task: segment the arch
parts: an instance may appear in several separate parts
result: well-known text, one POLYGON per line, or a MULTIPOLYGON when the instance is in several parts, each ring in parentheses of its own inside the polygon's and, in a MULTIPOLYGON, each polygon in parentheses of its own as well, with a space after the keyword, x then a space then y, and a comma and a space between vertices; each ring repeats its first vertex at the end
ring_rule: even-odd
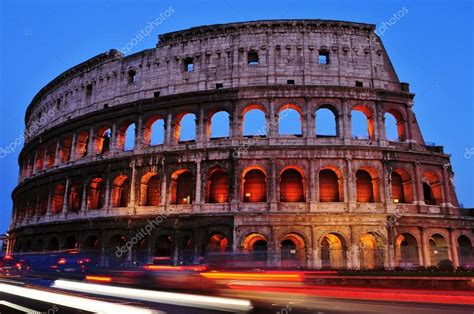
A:
POLYGON ((386 133, 386 139, 390 141, 406 141, 405 120, 402 114, 397 110, 392 108, 386 111, 384 115, 384 121, 386 133))
POLYGON ((244 137, 254 137, 252 136, 264 137, 267 135, 266 112, 264 107, 257 104, 253 104, 245 107, 242 113, 243 119, 242 129, 242 133, 244 137))
POLYGON ((196 115, 193 113, 187 113, 189 112, 180 114, 176 117, 175 129, 174 133, 176 142, 191 142, 196 140, 196 115))
POLYGON ((359 253, 360 265, 362 269, 373 269, 380 268, 384 266, 384 256, 383 243, 381 239, 377 234, 373 233, 366 233, 360 237, 359 242, 359 253))
POLYGON ((302 174, 298 169, 294 168, 285 168, 280 175, 280 202, 305 202, 305 183, 304 178, 302 174))
POLYGON ((120 148, 124 151, 129 151, 134 149, 135 147, 136 130, 136 126, 135 123, 131 123, 127 125, 127 127, 122 132, 120 137, 119 135, 117 140, 120 148), (123 133, 124 138, 123 143, 123 144, 119 141, 123 133))
POLYGON ((59 141, 59 159, 61 163, 64 163, 69 161, 71 157, 72 141, 72 137, 73 136, 69 135, 64 137, 59 141))
POLYGON ((170 194, 171 192, 171 203, 179 205, 188 204, 192 204, 194 195, 194 177, 191 171, 184 169, 176 170, 171 177, 170 194))
POLYGON ((281 106, 278 112, 279 134, 282 135, 297 135, 301 136, 303 133, 303 128, 302 111, 297 105, 293 104, 286 104, 281 106))
POLYGON ((442 203, 442 191, 441 182, 437 173, 433 171, 427 171, 422 175, 423 190, 424 200, 425 204, 430 205, 438 205, 442 203))
POLYGON ((57 142, 52 142, 46 146, 46 168, 48 169, 52 168, 55 164, 56 153, 56 149, 58 144, 57 142))
POLYGON ((165 132, 165 121, 161 115, 152 115, 146 122, 144 126, 144 141, 145 145, 153 146, 160 145, 164 144, 165 132))
POLYGON ((448 243, 444 237, 444 236, 438 233, 435 233, 431 235, 432 236, 428 239, 430 254, 430 265, 433 266, 438 266, 441 261, 449 259, 449 255, 448 251, 449 251, 448 243))
POLYGON ((211 253, 214 252, 220 252, 222 253, 227 251, 229 242, 227 237, 225 235, 218 233, 216 233, 211 236, 208 241, 207 246, 207 252, 211 253))
POLYGON ((119 248, 123 248, 126 244, 126 237, 120 234, 113 234, 115 235, 111 236, 107 242, 107 250, 106 248, 107 254, 107 258, 109 266, 121 265, 126 258, 128 254, 129 251, 125 251, 119 250, 119 248))
POLYGON ((94 142, 95 150, 96 154, 103 154, 107 153, 110 149, 111 140, 112 132, 109 126, 103 126, 99 128, 98 128, 96 132, 95 143, 94 142))
POLYGON ((96 177, 91 180, 89 184, 87 198, 87 208, 90 209, 101 209, 104 207, 105 193, 105 184, 104 179, 100 178, 101 177, 96 177))
POLYGON ((467 268, 471 268, 474 266, 473 249, 471 240, 465 235, 460 235, 457 240, 459 261, 460 266, 467 268))
POLYGON ((294 268, 303 267, 307 265, 305 259, 306 255, 305 248, 305 242, 302 236, 298 234, 294 233, 289 233, 282 238, 280 242, 281 264, 282 268, 294 268))
POLYGON ((268 243, 266 238, 262 235, 258 233, 254 233, 247 235, 244 239, 242 243, 243 251, 253 255, 252 256, 254 261, 265 262, 267 261, 268 243))
POLYGON ((392 202, 397 203, 413 203, 413 192, 411 176, 405 169, 397 168, 392 171, 391 178, 391 196, 392 202))
POLYGON ((41 239, 37 239, 35 243, 35 251, 40 252, 42 252, 44 250, 45 244, 43 240, 41 239))
POLYGON ((53 214, 59 213, 62 212, 64 203, 64 201, 65 185, 62 183, 56 183, 54 187, 52 199, 51 210, 53 214))
POLYGON ((55 251, 59 250, 59 242, 57 238, 55 237, 51 237, 53 238, 50 238, 46 247, 46 250, 49 251, 55 251))
POLYGON ((64 242, 63 247, 64 249, 69 250, 78 249, 78 243, 75 237, 73 236, 69 236, 64 242))
POLYGON ((48 209, 49 194, 50 192, 48 186, 42 186, 44 187, 39 187, 38 198, 38 214, 42 216, 46 214, 48 209))
POLYGON ((80 210, 82 205, 82 201, 83 187, 82 183, 77 181, 73 181, 69 190, 68 203, 68 207, 70 211, 76 212, 80 210))
POLYGON ((41 171, 43 169, 44 161, 44 148, 45 147, 41 146, 37 149, 36 156, 36 162, 35 167, 37 172, 41 171))
POLYGON ((242 181, 243 185, 243 202, 267 202, 267 197, 266 176, 263 170, 253 167, 255 168, 247 169, 244 172, 242 181))
POLYGON ((212 139, 227 138, 230 136, 230 114, 226 111, 218 111, 211 114, 208 120, 207 131, 208 137, 212 139))
POLYGON ((129 202, 130 198, 130 181, 127 175, 118 175, 113 182, 112 190, 111 203, 112 207, 128 207, 129 202))
POLYGON ((88 151, 89 139, 89 132, 87 131, 82 131, 77 134, 76 141, 76 154, 75 158, 78 159, 85 158, 83 157, 87 156, 88 151))
POLYGON ((172 257, 173 239, 170 235, 167 235, 163 234, 159 236, 155 242, 155 246, 154 255, 156 257, 172 257))
POLYGON ((352 108, 351 117, 352 134, 353 138, 360 139, 367 139, 374 140, 375 121, 372 111, 367 106, 363 105, 357 105, 352 108))
POLYGON ((402 233, 396 238, 395 245, 395 256, 396 264, 400 267, 410 269, 419 266, 420 259, 419 258, 419 249, 417 240, 412 234, 408 233, 402 233))
POLYGON ((101 249, 101 243, 99 239, 96 235, 89 235, 84 241, 82 247, 85 250, 97 250, 101 249))
POLYGON ((356 175, 356 186, 357 202, 366 203, 380 202, 379 195, 378 178, 375 170, 371 168, 361 168, 361 169, 357 170, 356 175))
POLYGON ((343 185, 342 172, 338 168, 331 166, 326 166, 320 170, 319 175, 319 202, 339 202, 343 201, 343 194, 344 196, 343 185))
POLYGON ((229 176, 225 170, 221 168, 214 168, 209 173, 209 177, 207 187, 207 203, 225 203, 229 202, 229 176))
POLYGON ((143 206, 157 206, 160 204, 161 188, 161 182, 160 178, 158 174, 154 172, 147 172, 142 176, 140 188, 140 193, 141 199, 140 204, 143 206))
POLYGON ((337 269, 345 268, 347 259, 347 243, 345 239, 341 235, 337 233, 328 233, 322 237, 321 244, 321 262, 322 268, 337 269))
POLYGON ((316 109, 315 114, 315 135, 319 137, 335 137, 339 136, 338 125, 338 113, 336 108, 331 105, 322 105, 316 109))

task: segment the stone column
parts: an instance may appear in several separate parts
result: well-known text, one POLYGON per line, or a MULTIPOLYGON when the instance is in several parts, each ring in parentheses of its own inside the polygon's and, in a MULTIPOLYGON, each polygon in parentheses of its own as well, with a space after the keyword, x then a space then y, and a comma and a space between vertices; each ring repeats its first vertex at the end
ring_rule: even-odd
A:
POLYGON ((61 140, 60 140, 56 141, 55 153, 54 164, 54 165, 58 165, 60 162, 60 158, 59 154, 61 146, 61 140))
POLYGON ((356 199, 356 184, 355 175, 352 170, 351 164, 352 158, 346 158, 346 181, 345 179, 346 184, 345 184, 346 199, 348 204, 348 208, 349 212, 351 212, 355 209, 357 197, 356 199))
POLYGON ((361 266, 359 256, 361 248, 359 245, 358 240, 355 234, 354 227, 350 225, 350 240, 349 245, 351 246, 349 262, 349 268, 354 269, 360 269, 361 266))
POLYGON ((169 200, 167 192, 167 183, 168 177, 165 169, 166 169, 164 165, 164 160, 162 160, 162 166, 163 164, 162 170, 162 174, 160 198, 160 203, 161 205, 165 205, 169 204, 169 200))
POLYGON ((75 161, 76 159, 76 148, 77 134, 75 133, 73 133, 71 142, 70 157, 70 161, 75 161))
POLYGON ((423 266, 427 267, 430 266, 431 266, 430 251, 429 245, 429 241, 427 238, 427 232, 425 228, 421 228, 421 240, 422 244, 423 260, 423 266))
POLYGON ((342 107, 342 134, 339 135, 342 136, 342 137, 344 141, 344 145, 348 145, 350 144, 352 139, 351 120, 351 112, 345 99, 341 99, 342 107))
POLYGON ((129 207, 134 208, 136 207, 136 169, 135 160, 131 162, 131 166, 132 172, 131 171, 130 190, 130 194, 129 207))
POLYGON ((105 179, 105 194, 103 208, 101 209, 110 209, 110 199, 111 189, 110 187, 111 183, 109 177, 109 172, 107 171, 105 179))
POLYGON ((448 172, 449 164, 445 164, 444 166, 443 164, 443 169, 442 173, 443 179, 443 183, 444 201, 444 205, 448 207, 452 207, 451 199, 450 186, 450 178, 448 172))
POLYGON ((81 211, 86 211, 87 209, 87 193, 89 182, 88 180, 84 180, 82 195, 81 206, 81 211))
POLYGON ((135 145, 134 150, 138 149, 140 152, 144 147, 144 131, 142 115, 140 114, 139 113, 137 120, 135 136, 135 145))
POLYGON ((450 250, 451 260, 453 263, 454 268, 455 267, 459 267, 460 265, 459 253, 458 248, 458 244, 456 238, 455 230, 454 230, 450 228, 448 229, 449 233, 450 250))
POLYGON ((413 106, 413 102, 411 99, 407 104, 406 110, 407 120, 407 124, 406 128, 407 132, 407 141, 409 141, 411 143, 416 143, 416 142, 413 137, 413 127, 412 123, 413 119, 413 109, 412 111, 413 106))
POLYGON ((94 148, 95 145, 94 144, 95 140, 94 135, 94 130, 93 126, 91 126, 89 132, 89 138, 87 150, 87 155, 89 156, 93 156, 97 153, 96 152, 94 148))
POLYGON ((376 102, 375 107, 375 112, 376 122, 378 133, 379 144, 383 147, 387 145, 386 135, 385 124, 385 117, 383 109, 383 103, 381 102, 376 102))
POLYGON ((423 189, 422 176, 420 166, 420 162, 416 161, 418 162, 415 162, 415 180, 416 194, 414 198, 414 203, 420 205, 424 205, 424 194, 423 189))
POLYGON ((275 161, 273 158, 271 161, 271 170, 270 185, 270 189, 266 188, 269 192, 270 200, 270 211, 277 211, 277 181, 276 168, 275 161))
POLYGON ((48 198, 47 209, 46 216, 48 216, 52 214, 52 197, 54 186, 52 184, 48 184, 48 198))
POLYGON ((205 124, 207 119, 204 118, 204 111, 203 106, 200 106, 199 109, 199 114, 198 121, 196 124, 196 143, 198 143, 202 144, 206 142, 207 138, 207 134, 205 134, 205 124))
POLYGON ((200 159, 196 161, 196 192, 195 201, 197 205, 203 204, 202 203, 201 194, 202 196, 201 189, 202 185, 201 180, 201 161, 200 159))
MULTIPOLYGON (((310 191, 310 201, 312 202, 316 202, 317 200, 317 195, 319 195, 319 191, 316 190, 316 176, 317 178, 316 169, 316 164, 315 166, 316 160, 314 159, 310 159, 308 160, 310 167, 310 181, 308 187, 309 185, 310 191)), ((319 181, 317 185, 319 186, 319 181)))
POLYGON ((306 127, 304 131, 303 132, 303 137, 308 139, 307 143, 311 143, 310 139, 314 138, 316 134, 315 131, 315 123, 312 105, 311 100, 311 98, 307 97, 305 98, 306 106, 306 127))
POLYGON ((166 119, 165 138, 165 145, 166 145, 170 146, 174 144, 174 138, 172 138, 173 129, 172 124, 172 116, 171 112, 168 112, 167 119, 166 119))
POLYGON ((68 200, 69 188, 70 180, 68 177, 66 180, 64 192, 63 207, 62 211, 63 213, 67 213, 69 210, 69 204, 68 200))
POLYGON ((274 98, 270 98, 268 99, 269 105, 269 113, 264 116, 266 116, 267 136, 267 137, 272 138, 274 138, 278 136, 278 120, 275 114, 274 102, 274 98))

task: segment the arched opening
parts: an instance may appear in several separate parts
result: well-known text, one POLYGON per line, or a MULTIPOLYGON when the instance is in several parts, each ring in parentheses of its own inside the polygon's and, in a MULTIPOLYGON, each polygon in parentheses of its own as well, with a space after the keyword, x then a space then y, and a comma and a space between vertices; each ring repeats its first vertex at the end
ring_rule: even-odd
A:
POLYGON ((177 142, 191 142, 196 140, 196 115, 192 113, 186 113, 177 117, 177 122, 175 126, 175 137, 177 140, 177 142))
POLYGON ((208 194, 207 192, 208 198, 208 203, 227 203, 229 200, 229 177, 227 173, 224 169, 216 169, 210 172, 208 183, 208 194))
POLYGON ((64 203, 64 199, 65 187, 63 183, 59 183, 54 186, 52 201, 51 208, 52 213, 54 214, 62 212, 64 203))
POLYGON ((97 236, 93 235, 91 235, 87 237, 83 244, 82 248, 85 250, 90 250, 90 251, 94 250, 98 250, 101 248, 101 244, 100 241, 97 236))
POLYGON ((326 169, 322 169, 319 174, 319 202, 341 202, 343 198, 342 196, 343 194, 342 180, 334 170, 328 168, 326 169))
POLYGON ((59 250, 59 242, 57 238, 56 237, 52 237, 48 242, 46 249, 48 251, 55 251, 59 250))
POLYGON ((88 197, 87 208, 90 209, 102 209, 104 205, 105 193, 105 187, 104 180, 101 178, 97 177, 92 179, 89 184, 88 193, 88 197))
POLYGON ((315 113, 315 124, 316 136, 321 137, 334 137, 338 136, 337 119, 337 111, 331 107, 324 107, 324 106, 317 109, 315 113))
POLYGON ((173 239, 171 236, 162 234, 164 235, 159 236, 155 243, 155 247, 154 256, 157 257, 172 257, 173 239))
POLYGON ((406 170, 402 169, 395 169, 391 175, 391 198, 393 203, 413 203, 413 196, 412 181, 410 175, 406 170))
POLYGON ((404 118, 399 111, 394 109, 390 109, 385 113, 384 118, 385 127, 386 133, 386 139, 390 141, 406 141, 405 123, 404 118))
POLYGON ((441 235, 439 234, 434 234, 429 238, 430 258, 430 265, 433 266, 438 266, 441 261, 449 259, 448 246, 446 239, 441 235))
POLYGON ((171 177, 172 182, 170 186, 171 198, 171 203, 179 205, 188 204, 192 204, 193 200, 194 183, 194 179, 190 170, 182 169, 175 172, 171 177))
POLYGON ((87 131, 83 131, 77 134, 76 143, 76 159, 80 159, 86 157, 88 152, 89 136, 89 132, 87 131))
POLYGON ((27 211, 27 215, 28 217, 32 217, 36 215, 37 211, 38 201, 38 193, 36 190, 32 190, 34 191, 30 191, 27 195, 28 196, 27 211))
POLYGON ((99 128, 96 133, 95 144, 95 149, 97 154, 104 154, 108 152, 109 152, 110 148, 111 140, 111 135, 112 133, 110 128, 106 126, 99 128))
POLYGON ((290 168, 283 171, 280 177, 280 202, 305 202, 305 197, 304 179, 299 171, 293 168, 290 168))
POLYGON ((419 266, 419 254, 418 249, 419 251, 418 244, 416 238, 412 235, 408 233, 401 233, 397 238, 395 244, 395 252, 396 256, 395 256, 398 266, 403 268, 410 269, 414 268, 419 266))
POLYGON ((424 173, 422 180, 423 182, 423 189, 424 201, 426 205, 438 205, 442 203, 442 192, 441 183, 437 174, 432 171, 424 173))
POLYGON ((43 169, 44 159, 44 147, 40 146, 37 150, 36 155, 36 162, 35 167, 37 172, 41 171, 43 169))
POLYGON ((160 204, 161 186, 161 182, 159 176, 153 172, 149 172, 142 176, 140 192, 141 192, 141 202, 140 202, 142 206, 157 206, 160 204))
POLYGON ((302 237, 296 234, 288 234, 282 239, 280 243, 281 255, 281 264, 282 268, 297 268, 306 266, 305 259, 305 243, 302 237))
POLYGON ((472 268, 474 265, 473 251, 472 244, 470 240, 467 236, 463 235, 460 235, 457 240, 458 246, 458 250, 459 262, 460 266, 467 268, 472 268))
POLYGON ((47 212, 48 207, 49 195, 50 191, 49 190, 47 186, 39 188, 39 190, 38 197, 39 195, 38 202, 38 214, 42 216, 44 216, 47 212))
POLYGON ((63 249, 67 250, 71 250, 79 248, 78 247, 78 243, 75 237, 71 236, 70 236, 65 240, 64 244, 63 249))
POLYGON ((35 245, 35 251, 40 252, 42 252, 44 249, 44 245, 45 247, 44 241, 41 239, 37 239, 35 245))
POLYGON ((60 145, 59 150, 59 159, 61 163, 63 163, 69 161, 71 157, 72 140, 72 136, 66 136, 60 140, 59 145, 60 145))
POLYGON ((210 121, 210 128, 208 125, 209 131, 208 129, 208 133, 211 139, 228 138, 230 133, 229 134, 230 126, 229 113, 225 111, 219 111, 213 114, 212 115, 210 121))
POLYGON ((372 113, 370 109, 365 106, 362 105, 358 106, 354 106, 351 115, 352 137, 356 139, 367 139, 374 140, 374 118, 372 113))
POLYGON ((267 133, 266 119, 265 114, 261 106, 256 105, 254 106, 250 106, 245 109, 243 113, 243 137, 253 137, 255 136, 260 137, 265 137, 267 133))
POLYGON ((220 252, 222 253, 227 251, 229 242, 228 239, 224 235, 220 234, 215 234, 210 237, 210 238, 207 245, 207 252, 212 253, 220 252))
POLYGON ((130 197, 130 181, 126 175, 119 175, 114 179, 112 188, 112 192, 111 203, 112 207, 127 207, 129 203, 130 197))
POLYGON ((53 167, 55 163, 56 151, 57 143, 55 142, 49 144, 46 149, 46 168, 48 169, 53 167))
POLYGON ((160 145, 164 144, 165 132, 165 121, 162 116, 157 114, 152 116, 147 119, 144 125, 143 130, 143 144, 151 146, 160 145))
POLYGON ((133 124, 128 125, 124 132, 125 140, 124 138, 123 149, 125 151, 129 151, 134 149, 135 145, 136 131, 136 127, 135 123, 131 123, 133 124))
POLYGON ((264 236, 257 233, 255 233, 247 236, 242 243, 243 251, 252 254, 253 260, 259 262, 266 263, 267 259, 267 255, 268 247, 267 241, 264 236))
POLYGON ((379 201, 378 196, 378 191, 377 180, 373 178, 371 174, 367 170, 359 169, 356 173, 356 184, 357 202, 366 203, 373 203, 379 201))
POLYGON ((329 233, 322 238, 321 245, 321 258, 322 268, 329 269, 338 269, 346 267, 346 262, 347 258, 346 253, 346 243, 343 237, 337 234, 333 233, 329 233))
POLYGON ((371 269, 382 268, 384 264, 384 257, 383 244, 379 237, 371 233, 367 233, 360 238, 359 243, 360 251, 359 249, 360 265, 362 269, 371 269))
POLYGON ((289 104, 282 107, 279 112, 279 135, 293 135, 302 136, 302 129, 303 125, 302 120, 301 113, 298 107, 294 105, 289 104))
POLYGON ((262 170, 258 169, 252 169, 244 173, 243 184, 243 198, 244 202, 266 202, 267 200, 266 175, 262 170))
POLYGON ((126 237, 119 234, 116 234, 110 238, 108 242, 107 248, 107 252, 108 264, 113 267, 116 266, 122 266, 123 261, 124 261, 129 253, 126 249, 124 253, 121 249, 125 248, 126 242, 126 237))
POLYGON ((72 183, 69 190, 68 205, 70 211, 76 212, 80 210, 82 208, 81 207, 83 188, 82 184, 79 182, 72 182, 72 183))

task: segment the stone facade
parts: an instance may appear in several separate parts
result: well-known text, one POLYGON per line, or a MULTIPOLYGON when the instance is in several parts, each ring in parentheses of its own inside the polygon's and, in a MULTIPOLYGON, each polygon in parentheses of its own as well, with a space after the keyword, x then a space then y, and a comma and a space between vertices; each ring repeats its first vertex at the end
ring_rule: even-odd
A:
POLYGON ((148 236, 136 241, 121 259, 149 261, 152 256, 169 256, 180 261, 191 255, 203 256, 216 251, 246 252, 257 261, 272 266, 324 268, 357 268, 430 266, 448 258, 457 266, 472 263, 473 221, 458 208, 449 157, 441 147, 426 146, 413 111, 413 97, 406 84, 399 81, 381 41, 374 33, 374 25, 320 20, 283 20, 250 22, 198 27, 160 36, 157 47, 124 57, 116 49, 97 56, 66 71, 47 85, 35 96, 26 113, 27 142, 20 155, 20 181, 13 193, 14 209, 10 230, 10 250, 21 252, 67 249, 94 250, 105 264, 116 258, 115 249, 135 240, 139 231, 157 217, 162 217, 148 236), (301 135, 280 135, 278 127, 282 112, 292 109, 300 116, 301 135), (266 124, 258 138, 244 135, 244 119, 250 110, 263 112, 266 124), (334 114, 335 136, 317 135, 316 117, 320 109, 328 109, 334 114), (229 129, 227 137, 212 137, 213 116, 219 112, 227 112, 229 129), (352 111, 362 112, 367 119, 368 138, 352 136, 352 111), (195 139, 181 141, 181 122, 188 113, 195 116, 195 139), (398 141, 387 140, 385 124, 385 114, 393 116, 397 122, 398 141), (152 139, 157 121, 163 122, 163 141, 156 145, 152 139), (133 149, 126 148, 130 126, 135 127, 133 149))

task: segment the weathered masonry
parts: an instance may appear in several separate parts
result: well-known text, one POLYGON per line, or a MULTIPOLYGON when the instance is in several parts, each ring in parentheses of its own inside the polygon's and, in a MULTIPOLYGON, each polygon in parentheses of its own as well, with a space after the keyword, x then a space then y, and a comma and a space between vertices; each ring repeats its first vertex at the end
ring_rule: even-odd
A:
POLYGON ((430 266, 448 258, 456 265, 472 265, 473 220, 459 209, 449 157, 441 147, 426 145, 413 112, 413 97, 406 83, 400 82, 380 39, 374 33, 374 25, 322 20, 274 20, 204 26, 161 35, 157 47, 125 57, 116 50, 101 54, 64 72, 42 89, 28 107, 25 120, 28 136, 20 157, 20 181, 13 193, 14 209, 10 229, 9 249, 17 253, 74 249, 96 251, 105 265, 119 259, 148 261, 154 256, 168 256, 179 260, 224 251, 255 253, 254 258, 269 265, 321 268, 357 268, 430 266), (127 253, 117 258, 114 250, 134 237, 140 228, 159 215, 165 215, 166 219, 127 253), (362 115, 364 134, 356 132, 356 115, 362 115), (393 123, 396 138, 390 138, 387 131, 389 120, 393 123), (328 122, 332 130, 321 130, 328 122))

